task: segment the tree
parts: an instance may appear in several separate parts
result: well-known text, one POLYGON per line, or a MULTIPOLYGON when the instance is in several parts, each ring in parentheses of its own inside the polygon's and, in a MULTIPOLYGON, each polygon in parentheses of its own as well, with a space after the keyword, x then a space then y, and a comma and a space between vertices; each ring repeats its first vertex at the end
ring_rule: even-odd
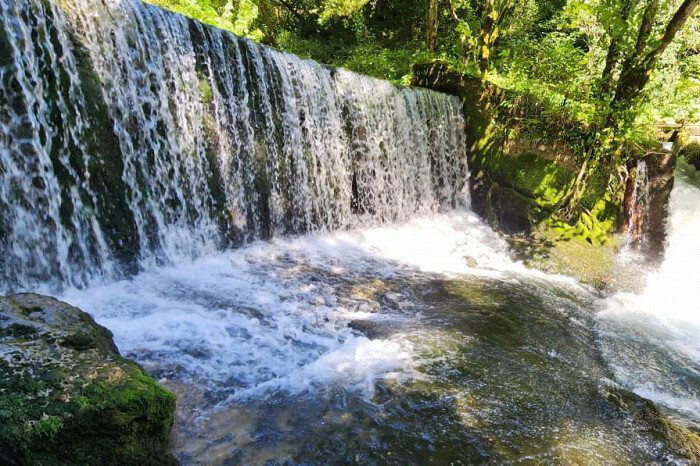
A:
POLYGON ((495 0, 485 0, 484 16, 481 23, 479 39, 479 68, 483 81, 487 80, 491 50, 491 46, 497 35, 498 31, 497 27, 498 15, 495 5, 495 0))
POLYGON ((439 13, 438 0, 428 0, 427 39, 427 47, 429 51, 433 52, 437 50, 438 44, 439 13))
MULTIPOLYGON (((650 0, 646 3, 636 34, 636 40, 633 48, 623 61, 619 49, 619 37, 612 36, 605 67, 602 78, 603 83, 602 91, 606 93, 612 93, 613 74, 617 66, 621 65, 619 76, 609 103, 609 112, 606 118, 605 126, 614 127, 623 119, 627 118, 635 103, 649 81, 660 57, 672 42, 678 32, 692 15, 700 0, 684 0, 672 16, 659 37, 654 37, 654 25, 659 14, 659 0, 650 0)), ((632 8, 630 0, 624 0, 620 11, 624 21, 628 18, 632 8)))
POLYGON ((488 71, 491 64, 491 58, 495 44, 499 36, 500 28, 505 19, 510 18, 515 9, 516 2, 512 0, 485 0, 481 1, 459 0, 448 0, 450 12, 456 24, 455 30, 459 36, 463 61, 466 66, 469 62, 469 57, 476 48, 476 61, 481 75, 485 82, 488 77, 488 71), (477 39, 472 36, 472 29, 480 31, 477 39))
POLYGON ((671 43, 678 32, 692 15, 700 0, 683 0, 665 27, 656 32, 654 26, 658 21, 660 0, 649 0, 641 5, 638 28, 627 27, 635 8, 631 0, 622 0, 619 4, 619 17, 622 27, 610 33, 610 42, 601 79, 601 99, 607 102, 607 108, 600 109, 598 117, 590 132, 591 136, 587 142, 586 154, 575 182, 571 189, 560 201, 559 210, 568 218, 575 216, 579 208, 579 200, 587 180, 593 172, 602 166, 606 166, 611 174, 620 166, 620 153, 623 142, 620 136, 628 126, 634 122, 635 112, 638 108, 638 98, 649 82, 658 60, 671 43), (623 49, 626 42, 633 45, 624 54, 623 49), (619 66, 619 75, 616 82, 614 78, 615 72, 619 66))

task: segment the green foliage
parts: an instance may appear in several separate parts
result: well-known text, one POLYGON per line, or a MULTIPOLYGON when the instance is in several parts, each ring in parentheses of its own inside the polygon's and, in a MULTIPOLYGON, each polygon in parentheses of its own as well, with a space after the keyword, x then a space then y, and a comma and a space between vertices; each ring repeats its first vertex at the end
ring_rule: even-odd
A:
POLYGON ((605 234, 616 227, 616 188, 607 182, 634 152, 629 147, 643 148, 649 145, 650 132, 644 124, 661 121, 692 123, 700 120, 700 15, 695 11, 663 53, 645 62, 660 45, 670 20, 683 0, 659 0, 657 11, 647 8, 655 0, 494 0, 492 10, 485 0, 438 0, 438 43, 435 51, 427 51, 428 0, 365 0, 151 0, 208 22, 304 57, 403 84, 409 84, 414 63, 444 61, 464 75, 475 76, 506 91, 497 104, 496 116, 484 124, 484 141, 525 139, 535 144, 561 144, 573 155, 564 186, 560 174, 550 173, 535 159, 508 160, 495 157, 491 162, 505 164, 495 172, 502 185, 514 187, 536 211, 536 217, 550 219, 563 236, 572 235, 592 243, 604 242, 605 234), (587 168, 578 184, 574 182, 585 161, 587 168), (528 165, 530 172, 524 173, 516 167, 520 163, 528 165), (648 32, 644 18, 651 12, 648 32), (561 215, 545 211, 561 208, 561 215), (502 171, 512 169, 514 178, 502 171))
POLYGON ((700 171, 700 143, 696 142, 692 142, 681 148, 678 155, 685 158, 686 161, 694 166, 700 171))
POLYGON ((144 0, 149 3, 169 9, 202 22, 231 32, 235 34, 255 40, 262 40, 264 34, 255 27, 254 23, 258 16, 258 5, 252 0, 144 0))
MULTIPOLYGON (((438 51, 427 53, 425 36, 428 1, 370 0, 147 0, 213 25, 315 60, 397 82, 406 82, 413 63, 430 58, 439 58, 474 72, 477 58, 479 33, 484 13, 484 0, 439 0, 438 51)), ((617 80, 623 61, 632 54, 640 25, 648 1, 614 0, 495 0, 498 18, 490 53, 493 82, 503 87, 537 96, 552 108, 560 107, 568 116, 588 124, 598 117, 599 123, 608 117, 602 110, 610 97, 601 94, 601 78, 611 42, 616 44, 619 64, 611 76, 617 80)), ((615 133, 616 138, 636 137, 628 126, 658 121, 692 123, 700 120, 700 20, 697 11, 658 63, 643 97, 621 119, 631 124, 615 133)), ((680 0, 662 0, 650 36, 650 44, 658 40, 680 0)))
POLYGON ((514 157, 498 152, 483 158, 483 166, 499 184, 509 187, 534 199, 537 207, 544 210, 551 209, 560 201, 568 187, 570 187, 575 177, 575 173, 571 170, 562 167, 557 163, 539 157, 532 153, 526 153, 520 156, 514 157))
POLYGON ((319 18, 321 22, 327 21, 331 18, 349 16, 359 11, 367 4, 369 0, 328 0, 322 3, 320 11, 319 18))

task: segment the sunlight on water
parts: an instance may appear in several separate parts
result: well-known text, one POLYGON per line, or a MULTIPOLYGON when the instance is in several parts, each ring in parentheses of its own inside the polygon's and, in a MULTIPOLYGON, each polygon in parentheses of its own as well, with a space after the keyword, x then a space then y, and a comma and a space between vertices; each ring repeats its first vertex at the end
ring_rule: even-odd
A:
POLYGON ((375 375, 395 377, 412 373, 411 345, 398 335, 389 340, 370 340, 347 326, 352 320, 399 321, 416 312, 401 290, 381 290, 389 305, 377 303, 366 296, 386 285, 381 280, 393 280, 419 272, 446 273, 470 273, 482 276, 498 276, 507 271, 527 271, 505 255, 506 244, 472 213, 467 211, 432 216, 384 227, 253 243, 243 248, 172 267, 154 267, 129 280, 65 292, 62 298, 88 312, 114 332, 118 346, 127 354, 133 356, 159 373, 210 379, 238 397, 274 389, 302 390, 317 382, 339 380, 371 390, 375 375))
POLYGON ((571 278, 531 270, 511 259, 507 243, 469 209, 466 125, 459 98, 422 89, 405 88, 280 52, 136 0, 0 0, 1 37, 11 56, 0 68, 0 99, 0 227, 0 291, 39 290, 86 310, 113 332, 118 348, 179 394, 177 448, 184 463, 194 458, 233 459, 245 445, 250 462, 293 457, 328 462, 327 453, 349 452, 348 460, 432 457, 436 462, 502 460, 633 462, 666 455, 603 397, 610 378, 694 420, 699 414, 700 311, 694 272, 700 260, 700 189, 681 175, 672 194, 667 260, 646 278, 646 289, 639 294, 619 293, 607 299, 571 278))
POLYGON ((646 286, 641 293, 619 293, 605 301, 599 316, 599 329, 603 336, 603 348, 619 380, 640 395, 700 419, 700 302, 697 285, 698 281, 697 270, 700 259, 700 190, 694 169, 681 164, 670 200, 670 216, 667 227, 668 241, 665 258, 658 270, 650 272, 646 277, 646 286))
POLYGON ((128 270, 181 263, 251 241, 275 236, 375 226, 468 205, 465 123, 458 97, 422 89, 407 88, 340 69, 335 69, 252 42, 137 0, 92 1, 82 0, 0 0, 0 24, 12 55, 11 65, 0 68, 0 93, 0 232, 0 252, 6 263, 0 271, 0 291, 32 289, 50 280, 53 291, 64 286, 84 286, 94 278, 119 279, 120 265, 128 270))

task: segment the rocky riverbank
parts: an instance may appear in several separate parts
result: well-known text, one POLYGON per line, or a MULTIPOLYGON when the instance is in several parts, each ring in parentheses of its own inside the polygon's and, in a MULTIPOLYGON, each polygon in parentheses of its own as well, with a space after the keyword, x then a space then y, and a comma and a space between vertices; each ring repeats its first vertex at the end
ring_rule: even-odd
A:
POLYGON ((176 396, 161 387, 136 363, 121 356, 113 341, 111 332, 98 324, 85 312, 52 298, 35 294, 19 294, 0 299, 0 464, 168 464, 174 462, 166 446, 172 424, 176 396))
POLYGON ((620 272, 615 265, 616 251, 631 240, 653 262, 662 258, 666 238, 664 226, 668 213, 669 196, 673 187, 676 158, 673 153, 653 145, 648 148, 625 148, 628 165, 617 169, 601 167, 592 173, 582 187, 579 201, 581 213, 570 218, 562 214, 562 204, 576 182, 582 165, 581 142, 588 137, 586 124, 564 113, 552 115, 536 97, 501 88, 460 73, 448 64, 437 61, 414 66, 413 84, 460 96, 463 102, 466 123, 472 209, 510 242, 515 256, 535 268, 568 275, 599 288, 616 288, 619 284, 615 278, 620 272), (645 192, 643 196, 635 190, 635 185, 645 192), (626 234, 631 228, 635 235, 626 234))

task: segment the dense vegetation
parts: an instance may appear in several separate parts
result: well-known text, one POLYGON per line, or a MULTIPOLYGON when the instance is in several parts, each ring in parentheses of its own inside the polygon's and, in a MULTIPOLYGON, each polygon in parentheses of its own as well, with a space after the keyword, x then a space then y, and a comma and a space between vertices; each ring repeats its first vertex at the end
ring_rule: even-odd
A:
MULTIPOLYGON (((150 0, 157 4, 287 51, 396 82, 407 82, 414 62, 438 58, 458 63, 469 73, 489 72, 489 79, 505 87, 526 89, 572 111, 577 117, 589 121, 603 101, 614 99, 615 86, 620 78, 637 80, 640 64, 654 70, 650 84, 644 86, 645 96, 634 106, 640 122, 700 122, 700 15, 693 14, 697 0, 546 0, 415 0, 150 0), (661 48, 662 38, 668 30, 673 14, 685 12, 677 21, 678 29, 661 48)), ((617 100, 626 99, 622 91, 617 100)))
MULTIPOLYGON (((578 174, 556 207, 557 216, 572 223, 586 213, 579 200, 586 196, 586 185, 594 179, 620 180, 626 160, 650 143, 648 123, 697 123, 700 119, 700 16, 696 10, 699 0, 356 0, 150 0, 155 3, 284 50, 363 73, 408 84, 414 64, 437 60, 451 64, 456 70, 509 90, 508 96, 526 96, 538 102, 537 118, 523 118, 517 131, 527 130, 532 140, 551 138, 551 128, 558 126, 569 149, 575 154, 578 174)), ((500 104, 516 106, 519 101, 511 98, 500 104)), ((507 131, 514 130, 509 120, 507 131)))

